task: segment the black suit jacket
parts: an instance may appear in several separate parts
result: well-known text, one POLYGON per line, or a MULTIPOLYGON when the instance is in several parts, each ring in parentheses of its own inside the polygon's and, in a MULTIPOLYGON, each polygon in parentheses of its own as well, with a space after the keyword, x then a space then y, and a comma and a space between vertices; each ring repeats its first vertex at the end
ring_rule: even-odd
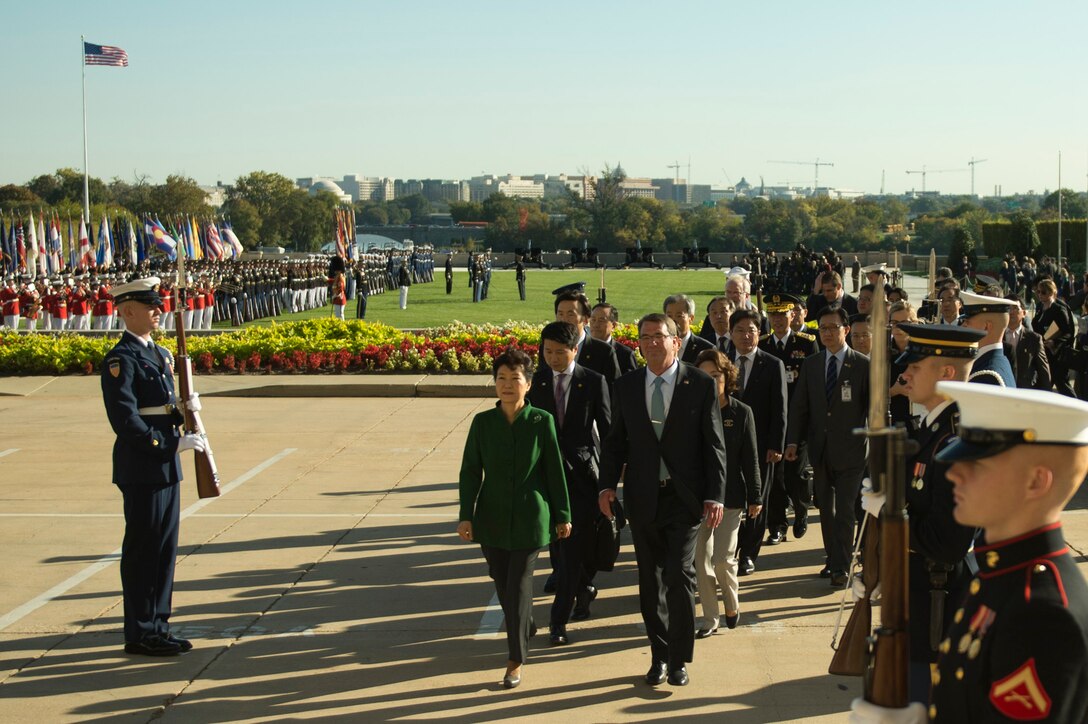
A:
MULTIPOLYGON (((807 319, 812 320, 818 320, 819 314, 829 306, 825 297, 821 294, 809 295, 806 306, 808 310, 807 319)), ((851 316, 858 313, 857 303, 857 299, 844 292, 843 296, 840 301, 842 308, 851 316)))
POLYGON ((603 376, 610 384, 621 375, 621 371, 615 350, 609 343, 597 340, 586 334, 585 338, 576 360, 578 364, 603 376))
POLYGON ((757 348, 753 360, 747 383, 738 398, 752 409, 755 419, 757 439, 761 461, 765 459, 767 450, 783 451, 787 424, 788 398, 785 367, 777 357, 757 348))
POLYGON ((636 355, 634 351, 629 347, 613 338, 611 341, 621 371, 621 375, 636 370, 638 366, 636 355))
POLYGON ((724 504, 726 508, 743 508, 762 501, 760 467, 762 462, 758 455, 754 416, 750 407, 734 397, 730 396, 727 405, 721 408, 723 431, 726 449, 727 477, 724 504))
POLYGON ((696 360, 701 352, 708 349, 716 349, 715 345, 703 338, 691 332, 686 346, 680 359, 683 362, 695 366, 696 360))
POLYGON ((1036 389, 1048 391, 1052 389, 1052 377, 1048 358, 1045 352, 1042 337, 1024 325, 1021 329, 1019 342, 1014 350, 1007 343, 1003 343, 1005 354, 1013 367, 1017 388, 1026 389, 1036 389))
POLYGON ((564 462, 564 468, 573 514, 580 520, 592 520, 598 510, 597 506, 600 453, 599 440, 609 433, 611 416, 610 397, 607 383, 600 374, 575 364, 571 379, 566 382, 570 385, 561 428, 556 415, 554 375, 550 368, 544 367, 534 374, 528 398, 531 405, 549 412, 556 418, 557 437, 564 462), (599 435, 595 440, 593 431, 595 424, 599 435))
POLYGON ((868 450, 866 437, 853 434, 854 429, 864 427, 867 419, 869 399, 869 357, 847 347, 831 402, 827 401, 825 384, 827 363, 827 350, 809 356, 803 365, 790 406, 786 440, 787 445, 807 441, 810 459, 814 465, 819 463, 828 455, 843 467, 851 465, 864 466, 868 450), (844 400, 843 387, 850 386, 850 401, 844 400))
POLYGON ((701 517, 705 500, 724 502, 726 479, 726 455, 716 383, 704 371, 679 363, 674 393, 668 411, 661 440, 657 438, 649 417, 646 390, 648 370, 644 367, 615 381, 612 403, 612 426, 602 443, 602 465, 598 491, 616 488, 623 473, 625 510, 634 525, 647 525, 655 521, 659 489, 659 464, 663 458, 678 498, 691 515, 693 524, 701 517))

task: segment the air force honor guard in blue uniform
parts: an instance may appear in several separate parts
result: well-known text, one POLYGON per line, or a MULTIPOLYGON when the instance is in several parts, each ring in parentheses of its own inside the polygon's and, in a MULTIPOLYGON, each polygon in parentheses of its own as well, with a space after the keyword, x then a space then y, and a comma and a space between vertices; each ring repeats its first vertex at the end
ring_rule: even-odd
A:
POLYGON ((174 656, 193 647, 188 641, 171 636, 169 627, 179 524, 179 483, 182 478, 178 452, 191 449, 205 449, 201 436, 181 434, 182 415, 176 408, 172 356, 168 350, 152 342, 151 332, 159 326, 162 304, 158 291, 160 279, 149 276, 114 288, 113 293, 126 330, 103 360, 101 382, 107 417, 117 437, 113 449, 113 481, 121 491, 124 503, 125 530, 120 566, 123 592, 125 649, 126 653, 154 656, 174 656))
POLYGON ((1003 352, 1004 333, 1008 326, 1010 310, 1017 303, 1000 297, 983 296, 965 291, 961 291, 963 321, 961 326, 982 330, 987 334, 979 344, 979 350, 973 364, 969 381, 987 384, 995 384, 1012 388, 1016 387, 1015 376, 1010 362, 1003 352))
POLYGON ((958 437, 937 455, 937 460, 950 465, 947 475, 953 486, 954 518, 960 525, 983 528, 983 538, 974 550, 980 571, 968 584, 966 595, 954 610, 951 624, 939 646, 940 655, 932 680, 929 708, 916 703, 905 709, 888 709, 855 699, 851 722, 877 722, 1088 721, 1088 588, 1063 537, 1061 515, 1088 472, 1088 404, 1056 393, 941 381, 936 390, 958 402, 960 414, 958 437))

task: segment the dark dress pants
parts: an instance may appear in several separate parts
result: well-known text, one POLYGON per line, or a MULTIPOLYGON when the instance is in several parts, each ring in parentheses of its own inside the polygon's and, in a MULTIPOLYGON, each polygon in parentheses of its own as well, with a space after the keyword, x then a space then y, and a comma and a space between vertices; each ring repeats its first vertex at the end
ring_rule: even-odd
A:
POLYGON ((666 662, 671 670, 691 661, 694 645, 696 579, 694 560, 699 519, 693 517, 677 498, 675 492, 666 486, 659 495, 657 514, 653 523, 637 524, 632 520, 631 527, 638 569, 640 607, 654 660, 666 662))
POLYGON ((595 518, 600 515, 599 508, 586 506, 584 502, 577 502, 572 495, 571 504, 577 507, 574 512, 571 535, 554 543, 549 547, 550 557, 554 567, 556 582, 556 593, 550 613, 550 626, 563 628, 568 622, 578 593, 587 589, 591 584, 596 572, 593 560, 594 528, 595 518))
POLYGON ((768 528, 772 531, 786 531, 789 526, 787 506, 792 504, 796 521, 807 521, 807 510, 812 501, 811 482, 805 473, 807 465, 807 444, 801 443, 798 448, 797 460, 789 461, 784 460, 775 466, 769 500, 768 528))
POLYGON ((865 469, 865 460, 836 460, 825 452, 822 460, 813 463, 815 493, 819 504, 821 530, 825 552, 831 572, 846 573, 849 569, 856 522, 855 507, 860 492, 861 482, 865 469))
POLYGON ((540 549, 520 550, 507 550, 480 544, 504 614, 507 633, 508 659, 517 663, 523 663, 527 658, 532 618, 533 593, 532 588, 533 568, 540 549))
POLYGON ((773 481, 776 469, 782 466, 771 464, 764 464, 761 470, 761 475, 763 482, 761 493, 761 503, 763 507, 759 515, 754 518, 748 516, 742 521, 738 537, 738 543, 739 557, 749 557, 753 562, 758 559, 768 527, 772 486, 768 481, 773 481))
POLYGON ((148 635, 168 635, 178 538, 180 507, 179 484, 158 488, 122 487, 125 527, 120 566, 123 594, 125 643, 136 643, 148 635))

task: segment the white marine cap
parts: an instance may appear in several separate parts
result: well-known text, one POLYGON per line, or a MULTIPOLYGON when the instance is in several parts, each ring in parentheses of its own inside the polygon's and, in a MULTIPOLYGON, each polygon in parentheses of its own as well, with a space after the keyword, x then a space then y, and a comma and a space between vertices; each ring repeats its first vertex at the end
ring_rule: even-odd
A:
POLYGON ((983 384, 946 381, 937 383, 937 391, 958 402, 960 419, 959 434, 952 443, 938 454, 937 459, 943 462, 980 459, 1001 453, 1017 445, 1030 444, 1088 446, 1088 403, 1049 391, 1009 388, 983 384))
POLYGON ((151 306, 161 307, 163 303, 159 294, 160 278, 151 276, 139 279, 115 287, 110 291, 117 305, 128 301, 136 301, 151 306))
POLYGON ((884 262, 866 265, 859 270, 864 274, 875 273, 887 274, 887 264, 884 262))
POLYGON ((740 266, 734 266, 725 272, 727 277, 735 276, 739 275, 747 278, 751 274, 750 270, 744 268, 740 266))
POLYGON ((1018 306, 1018 302, 1000 297, 985 296, 961 290, 959 296, 962 302, 962 313, 968 317, 983 313, 1011 313, 1012 309, 1018 306))

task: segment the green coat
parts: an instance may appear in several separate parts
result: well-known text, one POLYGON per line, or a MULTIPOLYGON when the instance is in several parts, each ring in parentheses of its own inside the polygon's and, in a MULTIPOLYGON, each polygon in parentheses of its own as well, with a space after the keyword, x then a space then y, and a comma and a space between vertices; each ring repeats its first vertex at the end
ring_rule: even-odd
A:
POLYGON ((473 541, 486 545, 507 550, 540 549, 556 539, 555 525, 572 521, 562 460, 552 415, 527 403, 512 423, 508 423, 499 406, 474 416, 465 446, 459 482, 460 498, 460 520, 473 522, 473 541))

